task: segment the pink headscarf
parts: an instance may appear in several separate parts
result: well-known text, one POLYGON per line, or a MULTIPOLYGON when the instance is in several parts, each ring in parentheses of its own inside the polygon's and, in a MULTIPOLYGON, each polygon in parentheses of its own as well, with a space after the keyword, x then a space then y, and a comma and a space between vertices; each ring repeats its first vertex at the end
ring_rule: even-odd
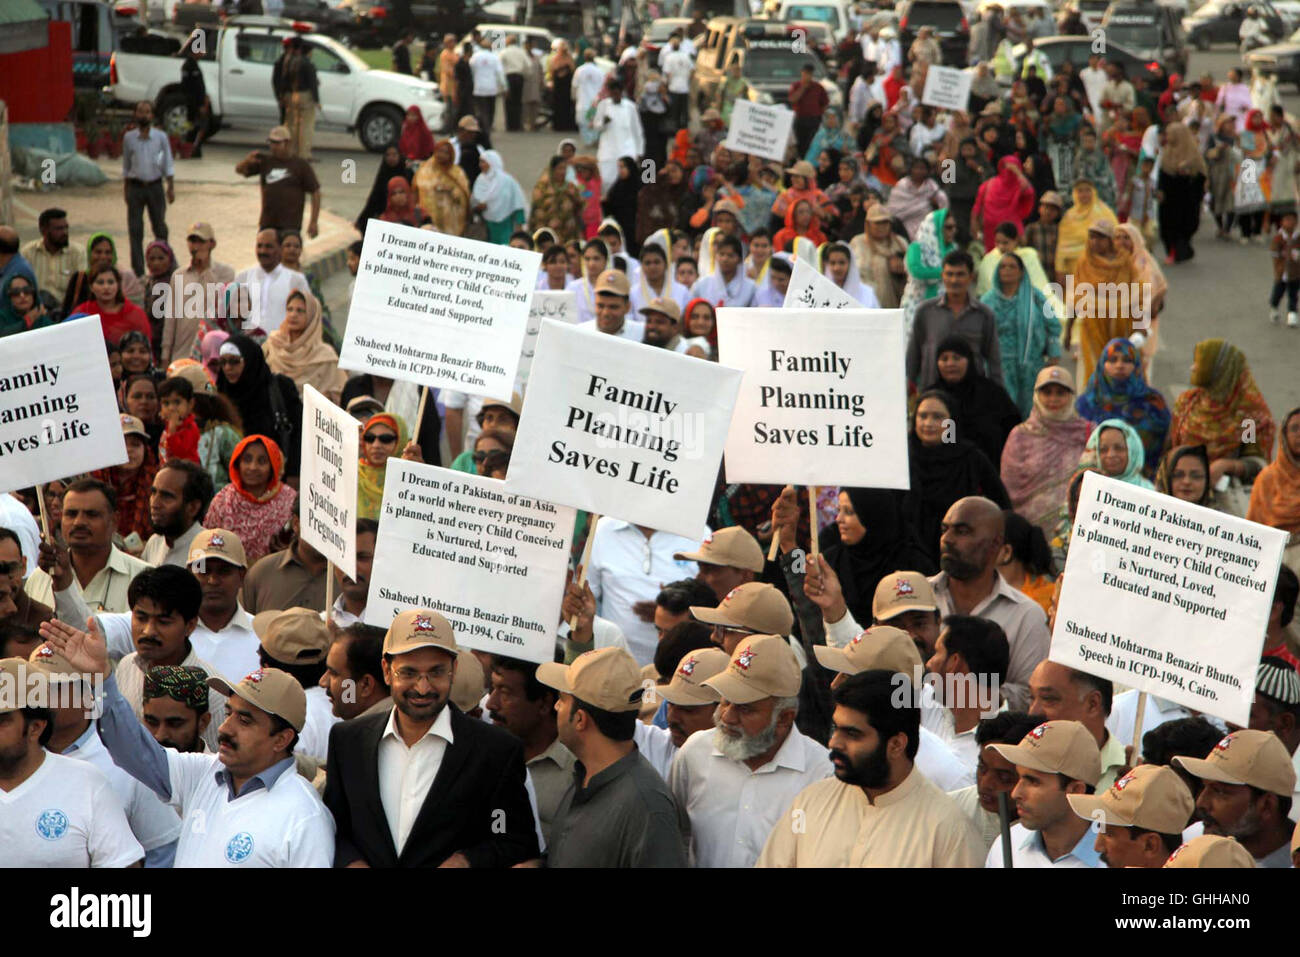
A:
POLYGON ((1024 219, 1034 210, 1035 196, 1032 185, 1026 185, 1016 173, 1021 172, 1021 163, 1017 157, 1008 154, 999 161, 997 175, 980 186, 975 209, 981 215, 986 251, 993 248, 996 227, 1005 222, 1014 222, 1023 235, 1024 219))
POLYGON ((204 367, 215 379, 216 370, 220 348, 230 337, 229 332, 219 330, 207 333, 203 338, 201 344, 201 360, 204 367))

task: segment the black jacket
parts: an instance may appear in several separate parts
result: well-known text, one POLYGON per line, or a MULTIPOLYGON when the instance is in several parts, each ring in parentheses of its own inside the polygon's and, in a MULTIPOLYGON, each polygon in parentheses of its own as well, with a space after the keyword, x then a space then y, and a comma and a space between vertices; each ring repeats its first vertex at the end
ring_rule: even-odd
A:
POLYGON ((333 814, 337 828, 335 865, 342 867, 361 858, 372 867, 436 867, 459 851, 476 867, 505 867, 539 856, 534 819, 525 785, 525 767, 522 744, 506 731, 465 715, 448 702, 454 742, 446 748, 439 770, 418 814, 401 856, 397 855, 380 795, 378 772, 378 746, 389 719, 388 712, 338 723, 330 730, 325 803, 333 814))

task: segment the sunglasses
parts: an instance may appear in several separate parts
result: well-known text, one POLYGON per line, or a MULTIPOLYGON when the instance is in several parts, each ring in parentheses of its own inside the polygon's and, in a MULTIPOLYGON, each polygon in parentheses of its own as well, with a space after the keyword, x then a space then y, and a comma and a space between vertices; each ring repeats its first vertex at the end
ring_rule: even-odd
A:
POLYGON ((233 366, 242 365, 244 360, 238 356, 225 356, 218 359, 219 364, 225 366, 233 366))
POLYGON ((394 444, 397 440, 396 434, 384 434, 368 432, 363 435, 364 442, 369 444, 378 443, 387 445, 394 444))
POLYGON ((9 295, 10 298, 15 298, 18 296, 26 296, 30 297, 34 295, 34 289, 31 287, 21 286, 23 287, 14 286, 10 288, 9 295))

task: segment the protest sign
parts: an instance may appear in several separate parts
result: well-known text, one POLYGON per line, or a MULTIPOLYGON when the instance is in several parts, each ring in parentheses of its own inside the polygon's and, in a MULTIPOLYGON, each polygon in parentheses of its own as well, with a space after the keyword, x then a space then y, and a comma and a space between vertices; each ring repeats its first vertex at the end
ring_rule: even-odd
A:
POLYGON ((128 458, 99 316, 91 316, 6 338, 0 356, 0 493, 127 462, 128 458))
POLYGON ((576 294, 569 291, 558 291, 546 290, 533 293, 520 359, 518 375, 522 387, 526 389, 529 374, 535 353, 537 336, 540 330, 542 320, 547 318, 574 325, 577 321, 576 294))
POLYGON ((759 156, 779 163, 783 162, 793 123, 794 112, 786 107, 762 105, 738 98, 734 104, 727 136, 723 145, 730 150, 759 156))
POLYGON ((788 309, 795 308, 807 310, 862 309, 863 305, 804 260, 795 259, 783 306, 788 309))
MULTIPOLYGON (((356 574, 355 528, 356 516, 358 460, 358 424, 356 419, 330 401, 308 383, 303 389, 303 408, 300 485, 299 494, 304 506, 301 516, 301 537, 353 580, 356 574)), ((402 449, 395 449, 394 456, 401 454, 402 449)))
POLYGON ((852 310, 800 313, 790 309, 722 308, 718 310, 719 361, 744 371, 725 449, 725 479, 730 483, 833 485, 908 489, 909 483, 903 322, 901 310, 852 310))
POLYGON ((499 480, 391 458, 388 465, 365 623, 385 629, 400 611, 418 607, 438 611, 451 621, 458 645, 536 662, 553 660, 575 515, 572 509, 515 495, 499 480))
POLYGON ((544 320, 507 476, 508 491, 559 503, 690 537, 697 537, 705 524, 741 373, 725 366, 550 320, 544 320))
POLYGON ((1245 727, 1254 695, 1255 678, 1287 533, 1091 472, 1084 477, 1058 604, 1050 659, 1245 727))
POLYGON ((342 368, 495 398, 508 399, 512 392, 541 254, 372 219, 367 230, 339 363, 342 368))
POLYGON ((927 73, 922 95, 922 104, 946 110, 964 111, 967 109, 972 82, 972 75, 961 69, 930 64, 927 73))

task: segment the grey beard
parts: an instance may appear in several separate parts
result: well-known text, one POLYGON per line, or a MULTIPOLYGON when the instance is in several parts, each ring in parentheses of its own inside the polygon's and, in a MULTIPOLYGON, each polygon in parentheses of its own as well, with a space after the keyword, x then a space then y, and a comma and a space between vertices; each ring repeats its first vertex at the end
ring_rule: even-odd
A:
POLYGON ((719 727, 715 728, 714 741, 715 747, 728 759, 739 762, 746 761, 766 752, 775 744, 777 735, 776 725, 779 715, 774 711, 771 722, 765 729, 753 735, 743 735, 738 738, 731 737, 719 727))

